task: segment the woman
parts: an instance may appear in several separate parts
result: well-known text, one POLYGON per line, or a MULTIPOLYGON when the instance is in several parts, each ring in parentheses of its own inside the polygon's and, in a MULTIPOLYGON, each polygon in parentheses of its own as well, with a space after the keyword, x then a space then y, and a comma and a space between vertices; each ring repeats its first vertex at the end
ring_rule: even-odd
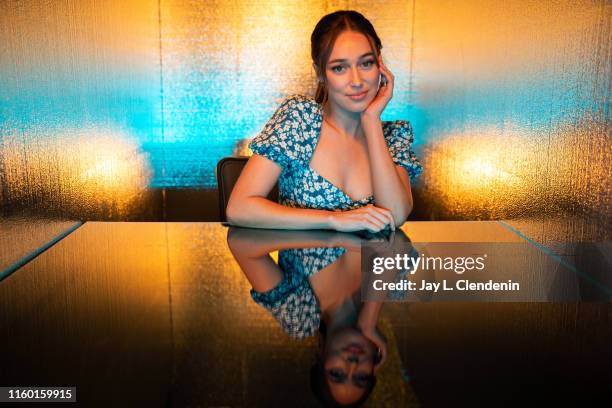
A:
POLYGON ((410 180, 420 173, 422 167, 410 149, 413 138, 410 124, 405 121, 382 122, 380 116, 393 95, 394 77, 382 61, 380 40, 370 22, 362 15, 354 11, 338 11, 322 17, 311 35, 311 53, 314 67, 319 82, 315 99, 294 95, 286 98, 260 134, 251 142, 250 147, 254 154, 245 167, 232 192, 226 211, 229 223, 236 225, 263 228, 306 229, 332 229, 340 231, 368 230, 375 233, 385 228, 393 229, 405 221, 413 207, 410 180), (278 180, 279 186, 279 204, 265 198, 278 180))

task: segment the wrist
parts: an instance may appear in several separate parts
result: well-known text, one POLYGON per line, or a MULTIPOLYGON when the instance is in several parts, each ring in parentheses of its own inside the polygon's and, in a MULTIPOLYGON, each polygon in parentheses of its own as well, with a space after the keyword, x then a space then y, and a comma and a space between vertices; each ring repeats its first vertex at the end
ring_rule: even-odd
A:
POLYGON ((359 318, 356 326, 362 333, 367 334, 371 333, 373 332, 375 328, 375 324, 373 325, 366 319, 359 318))
POLYGON ((366 110, 361 113, 361 117, 362 125, 367 125, 371 124, 373 125, 381 123, 380 113, 373 113, 369 112, 366 110))
POLYGON ((336 230, 337 221, 337 213, 334 211, 328 211, 328 214, 326 214, 326 218, 325 223, 327 228, 329 229, 336 230))

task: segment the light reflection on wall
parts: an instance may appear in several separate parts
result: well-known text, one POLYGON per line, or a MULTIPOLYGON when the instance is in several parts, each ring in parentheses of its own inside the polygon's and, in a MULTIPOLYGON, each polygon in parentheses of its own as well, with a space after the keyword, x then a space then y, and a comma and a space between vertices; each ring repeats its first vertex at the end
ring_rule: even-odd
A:
POLYGON ((611 36, 612 4, 599 1, 561 2, 521 1, 507 3, 470 0, 452 4, 445 2, 416 2, 414 34, 414 114, 411 118, 426 169, 418 185, 421 216, 433 219, 521 219, 521 230, 541 241, 560 239, 609 239, 612 229, 610 160, 611 156, 609 99, 612 74, 612 61, 609 57, 611 36), (558 219, 575 226, 561 228, 574 234, 561 234, 558 219))
MULTIPOLYGON (((445 211, 445 217, 459 216, 476 217, 485 215, 489 217, 498 218, 500 210, 510 211, 527 198, 523 189, 529 182, 528 167, 523 165, 529 161, 529 152, 522 150, 510 155, 506 149, 499 149, 501 138, 495 129, 491 128, 475 129, 470 132, 441 135, 441 140, 434 144, 427 146, 424 150, 423 161, 437 165, 429 166, 421 181, 422 188, 427 194, 427 202, 437 204, 435 209, 439 212, 445 211)), ((503 135, 503 143, 507 146, 521 146, 525 144, 519 133, 503 135)))
POLYGON ((47 131, 47 138, 37 138, 36 133, 21 133, 18 138, 7 134, 0 143, 0 152, 5 170, 2 180, 5 203, 14 210, 28 202, 31 206, 22 209, 42 214, 55 213, 70 214, 84 218, 122 219, 127 217, 142 205, 151 173, 146 155, 139 151, 139 144, 125 132, 107 129, 78 128, 47 131))
POLYGON ((0 262, 3 268, 32 253, 81 220, 97 219, 112 220, 141 219, 158 210, 152 207, 148 185, 151 178, 150 163, 140 146, 145 142, 158 140, 160 135, 159 32, 157 0, 108 1, 88 0, 45 1, 0 1, 0 230, 7 235, 2 241, 15 243, 1 251, 0 262))
POLYGON ((570 212, 601 216, 606 214, 592 213, 593 207, 605 208, 612 187, 610 183, 610 152, 605 139, 593 137, 593 127, 585 124, 578 127, 567 125, 556 131, 555 150, 550 150, 549 145, 538 142, 538 135, 524 129, 499 129, 495 128, 475 129, 462 133, 443 135, 437 143, 427 144, 424 149, 424 162, 440 164, 429 167, 422 180, 422 189, 429 203, 434 203, 430 210, 445 218, 485 218, 490 219, 511 218, 570 212), (547 174, 555 174, 554 178, 547 179, 547 174), (578 145, 581 151, 575 152, 578 145))

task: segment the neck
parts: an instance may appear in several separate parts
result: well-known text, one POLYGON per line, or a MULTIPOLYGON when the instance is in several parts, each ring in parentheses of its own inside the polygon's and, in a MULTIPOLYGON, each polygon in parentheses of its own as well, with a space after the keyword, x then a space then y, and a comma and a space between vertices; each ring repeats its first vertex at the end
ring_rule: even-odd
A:
POLYGON ((324 106, 324 119, 338 132, 342 135, 350 137, 357 137, 361 130, 361 117, 359 112, 353 112, 347 111, 339 107, 328 100, 324 106))
POLYGON ((340 304, 335 305, 327 310, 322 312, 322 319, 326 322, 329 331, 333 331, 341 329, 345 327, 352 326, 356 324, 358 316, 358 311, 356 305, 351 301, 346 301, 340 304))

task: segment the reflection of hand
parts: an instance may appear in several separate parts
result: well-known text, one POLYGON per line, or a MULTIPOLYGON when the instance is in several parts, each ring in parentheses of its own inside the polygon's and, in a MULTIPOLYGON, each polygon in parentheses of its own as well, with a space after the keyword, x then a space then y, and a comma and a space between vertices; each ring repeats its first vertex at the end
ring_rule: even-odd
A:
POLYGON ((382 56, 379 56, 379 68, 381 73, 386 79, 386 85, 383 81, 376 96, 368 106, 361 114, 362 118, 368 118, 379 119, 386 106, 393 96, 394 80, 394 76, 382 61, 382 56))
POLYGON ((372 232, 378 232, 389 226, 391 230, 395 230, 395 224, 392 214, 389 210, 375 206, 370 204, 370 205, 353 210, 338 212, 334 212, 331 216, 331 227, 336 230, 345 232, 365 230, 372 232))
POLYGON ((367 233, 368 235, 363 234, 357 235, 353 233, 341 232, 335 232, 335 234, 329 241, 329 247, 343 247, 347 249, 358 249, 360 250, 363 244, 370 243, 385 243, 386 240, 382 234, 373 234, 367 233))
POLYGON ((362 333, 366 338, 376 345, 380 353, 380 360, 375 364, 374 369, 374 373, 375 375, 385 361, 387 356, 387 342, 384 337, 376 327, 373 328, 364 330, 363 329, 362 333))
POLYGON ((356 235, 350 233, 336 232, 333 237, 329 241, 329 247, 342 247, 348 249, 361 249, 362 238, 356 235))

